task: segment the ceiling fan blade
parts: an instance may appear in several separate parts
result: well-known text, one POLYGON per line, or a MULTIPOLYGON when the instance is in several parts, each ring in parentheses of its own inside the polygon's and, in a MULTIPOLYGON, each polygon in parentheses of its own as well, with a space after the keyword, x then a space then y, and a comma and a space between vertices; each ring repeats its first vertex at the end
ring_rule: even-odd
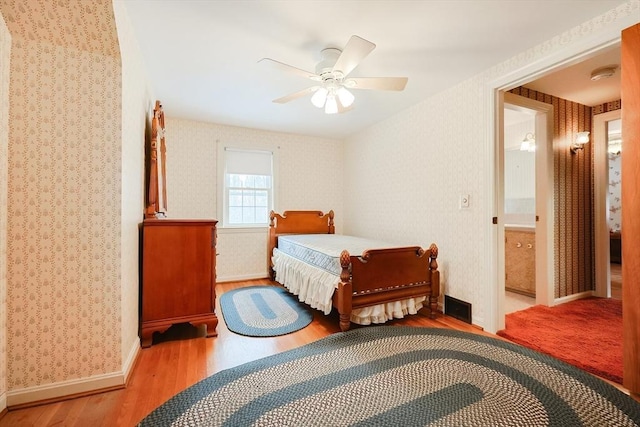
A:
POLYGON ((319 89, 319 86, 313 86, 303 90, 293 93, 277 99, 273 100, 274 103, 278 103, 283 104, 291 101, 305 96, 319 89))
POLYGON ((357 65, 377 46, 375 44, 355 35, 353 35, 350 39, 337 60, 333 68, 333 71, 341 71, 345 77, 358 66, 357 65))
POLYGON ((313 72, 308 71, 277 61, 270 58, 262 58, 257 62, 266 64, 274 68, 306 78, 316 81, 321 81, 321 77, 313 72))
POLYGON ((379 90, 400 91, 404 90, 408 80, 406 77, 359 77, 357 78, 349 78, 344 83, 345 87, 352 89, 368 89, 379 90))

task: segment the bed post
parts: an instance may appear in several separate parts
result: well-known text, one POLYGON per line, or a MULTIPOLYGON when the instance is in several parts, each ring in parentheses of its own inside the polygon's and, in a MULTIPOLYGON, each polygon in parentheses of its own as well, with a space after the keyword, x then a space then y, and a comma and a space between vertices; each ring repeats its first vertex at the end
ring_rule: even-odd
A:
POLYGON ((328 213, 329 216, 328 231, 329 234, 335 234, 334 217, 334 211, 332 210, 331 209, 328 213))
POLYGON ((350 255, 347 250, 343 250, 340 257, 340 261, 342 269, 340 277, 340 282, 336 291, 334 303, 339 313, 340 321, 340 327, 343 332, 348 330, 350 327, 350 316, 352 309, 352 285, 350 271, 349 267, 351 263, 350 255))
POLYGON ((431 292, 429 296, 430 316, 432 319, 436 317, 438 306, 438 300, 440 288, 439 271, 437 270, 438 266, 437 261, 438 252, 438 248, 436 244, 432 243, 429 248, 429 254, 430 260, 429 269, 431 272, 431 292))
POLYGON ((268 269, 268 273, 269 277, 272 281, 275 280, 275 272, 273 269, 272 257, 273 251, 276 245, 276 239, 275 224, 274 222, 276 213, 272 209, 270 212, 270 221, 268 239, 267 262, 268 269))

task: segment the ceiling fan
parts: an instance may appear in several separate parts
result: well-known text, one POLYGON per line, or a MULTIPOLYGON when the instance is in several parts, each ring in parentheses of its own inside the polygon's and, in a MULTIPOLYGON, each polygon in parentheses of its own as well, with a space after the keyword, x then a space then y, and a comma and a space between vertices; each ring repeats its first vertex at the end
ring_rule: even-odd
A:
POLYGON ((273 102, 282 104, 305 96, 312 93, 311 101, 313 105, 319 108, 324 108, 325 113, 330 114, 348 111, 356 98, 348 89, 363 89, 380 90, 403 91, 408 80, 406 77, 347 77, 358 65, 377 45, 358 36, 352 35, 344 49, 332 48, 326 48, 321 51, 322 59, 316 66, 314 73, 268 58, 263 58, 259 62, 267 63, 281 70, 307 78, 318 83, 305 89, 274 100, 273 102))

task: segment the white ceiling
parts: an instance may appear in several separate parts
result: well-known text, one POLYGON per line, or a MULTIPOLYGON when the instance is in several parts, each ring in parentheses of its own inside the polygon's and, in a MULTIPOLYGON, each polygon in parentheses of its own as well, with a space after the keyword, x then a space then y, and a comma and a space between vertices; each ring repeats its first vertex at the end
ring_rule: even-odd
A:
POLYGON ((126 0, 125 5, 137 36, 149 78, 157 98, 161 100, 167 116, 260 129, 336 138, 343 138, 384 119, 529 48, 622 4, 625 0, 503 0, 319 1, 289 0, 274 1, 224 0, 126 0), (257 63, 261 58, 267 57, 313 72, 323 47, 342 47, 354 33, 378 45, 350 75, 354 77, 405 76, 409 79, 404 92, 353 90, 356 98, 353 110, 342 114, 327 115, 312 105, 307 97, 284 104, 274 104, 272 100, 308 87, 312 82, 300 77, 283 73, 257 63))
POLYGON ((619 45, 600 52, 595 56, 552 73, 524 85, 526 87, 585 105, 592 106, 620 99, 620 49, 619 45), (604 67, 612 67, 616 69, 612 77, 591 81, 592 72, 604 67))

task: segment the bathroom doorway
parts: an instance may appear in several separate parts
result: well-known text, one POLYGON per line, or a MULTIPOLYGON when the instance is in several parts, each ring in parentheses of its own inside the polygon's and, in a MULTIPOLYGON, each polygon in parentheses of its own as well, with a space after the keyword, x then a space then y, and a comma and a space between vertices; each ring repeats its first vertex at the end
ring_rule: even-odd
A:
POLYGON ((525 309, 535 304, 550 305, 553 299, 553 184, 552 144, 553 106, 506 92, 504 93, 503 162, 501 170, 503 187, 504 261, 505 306, 504 314, 525 309))
POLYGON ((504 222, 505 244, 505 314, 522 310, 535 305, 535 157, 536 142, 535 135, 535 111, 510 104, 505 104, 504 111, 504 222))

